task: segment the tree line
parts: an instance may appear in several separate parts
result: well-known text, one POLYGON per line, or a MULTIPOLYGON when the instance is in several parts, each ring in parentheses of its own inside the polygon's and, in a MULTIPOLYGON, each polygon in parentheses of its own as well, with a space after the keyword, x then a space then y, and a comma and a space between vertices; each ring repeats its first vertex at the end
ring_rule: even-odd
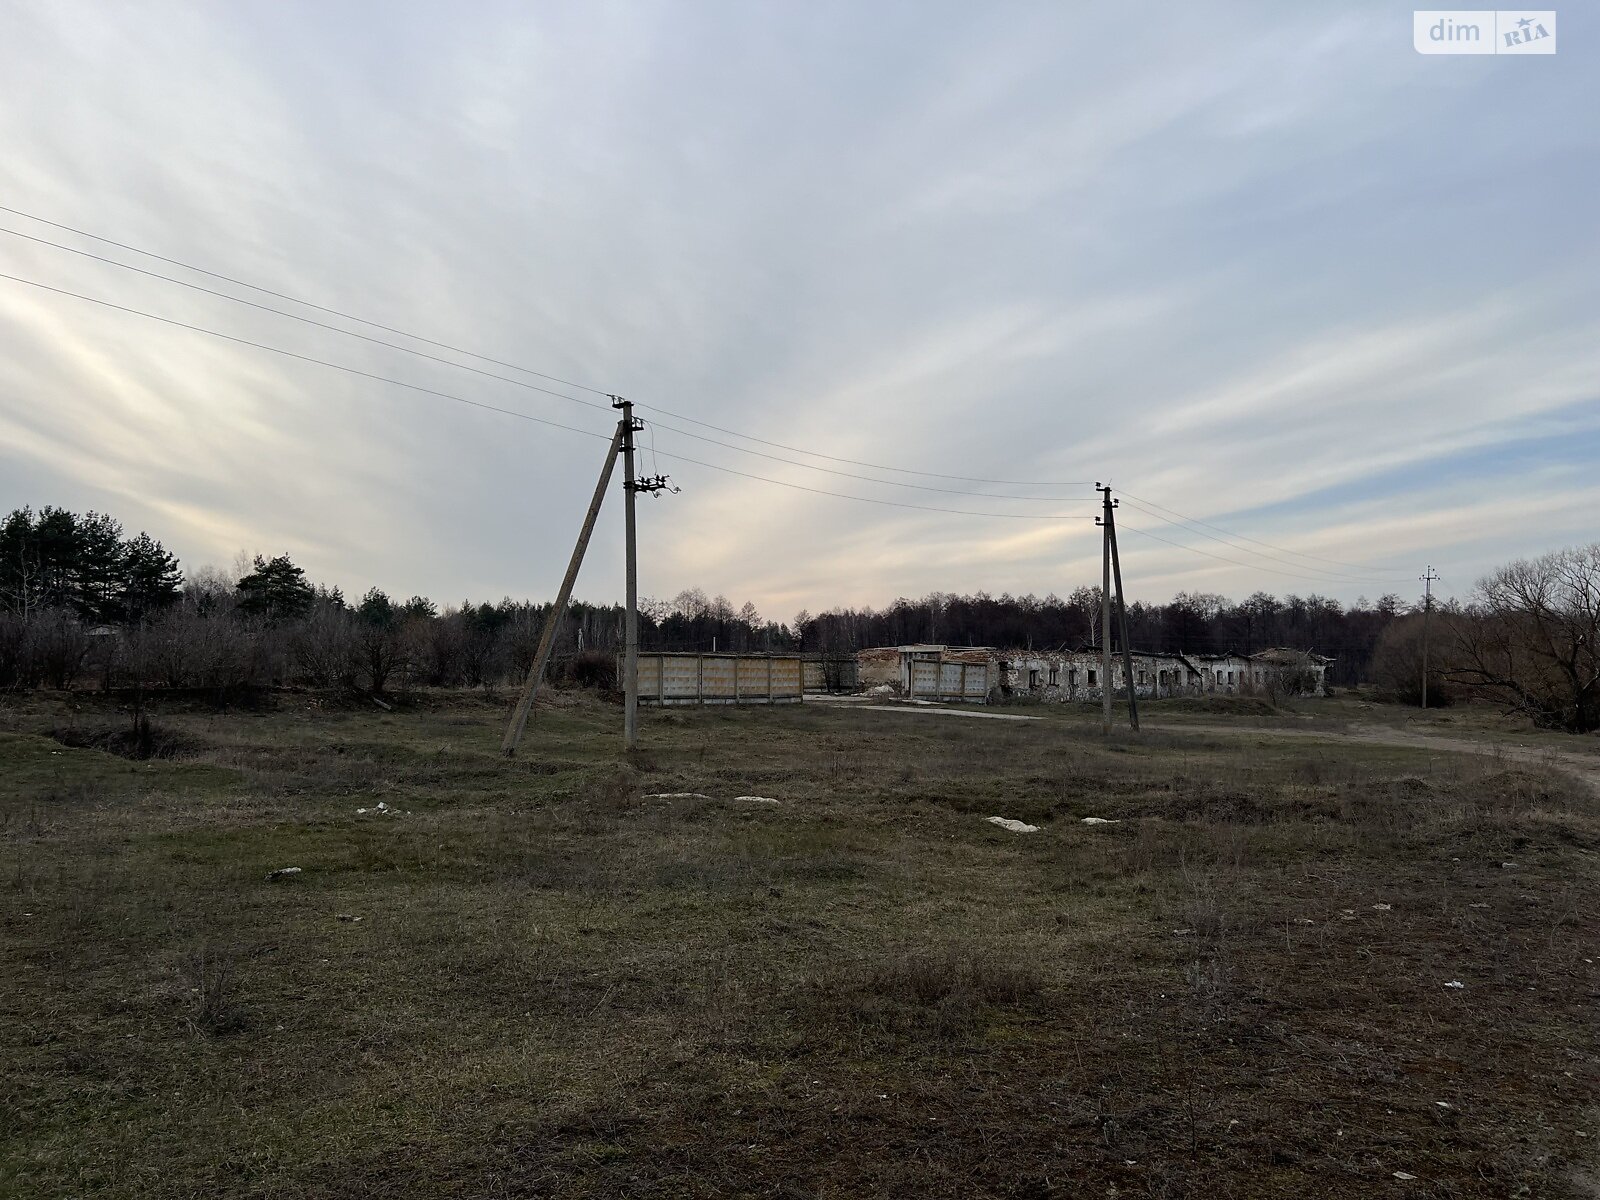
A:
MULTIPOLYGON (((1364 678, 1381 632, 1409 607, 1398 595, 1347 605, 1320 595, 1278 597, 1259 591, 1240 603, 1211 593, 1181 592, 1164 604, 1131 602, 1127 613, 1130 645, 1136 649, 1157 652, 1199 654, 1236 652, 1246 654, 1281 645, 1331 656, 1330 682, 1351 686, 1364 678)), ((1083 648, 1100 644, 1102 590, 1084 585, 1065 597, 933 593, 918 600, 898 599, 885 609, 837 609, 815 616, 803 612, 795 621, 807 649, 842 653, 867 646, 926 643, 1036 649, 1083 648)))
MULTIPOLYGON (((357 600, 347 600, 339 588, 314 584, 288 555, 242 559, 229 571, 208 566, 186 577, 176 558, 144 531, 129 538, 111 516, 47 508, 14 510, 0 526, 0 687, 146 686, 217 692, 272 686, 343 687, 380 695, 420 687, 486 687, 521 682, 531 662, 550 605, 505 599, 440 607, 424 596, 399 599, 374 586, 357 600)), ((670 601, 641 602, 641 638, 648 648, 770 652, 796 648, 788 628, 762 619, 750 603, 738 607, 693 588, 670 601)), ((556 670, 586 682, 610 683, 625 631, 623 607, 573 602, 556 640, 556 670)))
MULTIPOLYGON (((519 682, 527 671, 550 605, 506 599, 440 607, 422 595, 401 600, 374 586, 353 603, 337 588, 314 584, 287 555, 241 559, 231 572, 208 566, 186 577, 176 558, 145 531, 130 536, 108 515, 49 508, 13 510, 0 525, 0 687, 144 686, 214 690, 291 685, 359 689, 375 695, 418 687, 489 687, 519 682)), ((1600 728, 1600 547, 1600 543, 1502 567, 1480 582, 1468 602, 1436 608, 1429 701, 1486 695, 1553 728, 1600 728)), ((640 605, 641 644, 645 649, 846 655, 864 647, 918 643, 1046 649, 1098 644, 1101 590, 1085 586, 1064 597, 933 593, 916 600, 900 598, 884 608, 837 608, 782 623, 696 588, 640 605)), ((1165 604, 1135 602, 1128 607, 1129 638, 1135 649, 1203 654, 1286 646, 1330 656, 1329 682, 1347 686, 1372 679, 1401 702, 1420 700, 1420 609, 1392 594, 1347 605, 1328 597, 1256 593, 1239 602, 1211 593, 1181 592, 1165 604)), ((574 602, 556 638, 557 671, 592 683, 611 684, 625 624, 622 606, 574 602)))

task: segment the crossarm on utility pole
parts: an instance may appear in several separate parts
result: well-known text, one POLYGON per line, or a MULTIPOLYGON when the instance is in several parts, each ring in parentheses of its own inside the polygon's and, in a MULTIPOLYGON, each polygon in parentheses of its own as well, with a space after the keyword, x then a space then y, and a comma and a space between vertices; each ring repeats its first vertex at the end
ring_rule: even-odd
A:
POLYGON ((602 504, 624 436, 624 423, 620 422, 610 443, 602 470, 557 597, 546 619, 538 646, 520 697, 504 735, 501 750, 503 755, 510 756, 515 752, 550 658, 557 630, 566 610, 575 581, 602 504))

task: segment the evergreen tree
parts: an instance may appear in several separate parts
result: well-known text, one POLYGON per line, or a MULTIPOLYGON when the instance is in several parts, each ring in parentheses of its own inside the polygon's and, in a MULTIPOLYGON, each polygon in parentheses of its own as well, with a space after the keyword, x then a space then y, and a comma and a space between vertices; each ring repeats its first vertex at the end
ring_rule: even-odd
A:
POLYGON ((374 586, 364 596, 356 611, 357 617, 364 623, 377 628, 387 628, 395 623, 397 612, 396 608, 386 593, 374 586))
POLYGON ((358 629, 357 655, 374 695, 383 695, 391 673, 400 665, 402 650, 399 623, 401 611, 380 588, 372 587, 365 595, 356 610, 358 629))
POLYGON ((65 607, 71 602, 78 565, 78 520, 75 513, 46 505, 41 509, 33 527, 34 555, 38 570, 38 607, 65 607))
POLYGON ((304 616, 311 608, 315 595, 313 588, 305 579, 305 573, 284 554, 265 561, 259 554, 254 560, 254 571, 240 579, 237 584, 240 611, 263 617, 268 621, 275 622, 304 616))
POLYGON ((92 511, 76 519, 76 534, 70 571, 71 585, 70 601, 81 619, 92 622, 110 622, 122 619, 121 600, 125 579, 125 547, 120 523, 108 515, 92 511))
POLYGON ((162 544, 142 531, 123 546, 123 574, 119 604, 124 616, 131 620, 137 620, 176 601, 182 588, 184 577, 176 558, 165 550, 162 544))

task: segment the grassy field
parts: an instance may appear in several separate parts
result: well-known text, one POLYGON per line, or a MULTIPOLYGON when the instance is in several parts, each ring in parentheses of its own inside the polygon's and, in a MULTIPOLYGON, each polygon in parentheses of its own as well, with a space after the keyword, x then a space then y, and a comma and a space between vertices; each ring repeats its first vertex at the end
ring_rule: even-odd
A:
MULTIPOLYGON (((1032 723, 914 717, 826 708, 646 712, 639 756, 621 756, 618 709, 580 698, 540 712, 516 761, 497 757, 504 705, 478 696, 433 697, 391 714, 286 694, 262 712, 160 711, 143 738, 114 704, 55 696, 9 701, 0 723, 0 1195, 20 1197, 493 1197, 1594 1196, 1600 1188, 1599 953, 1600 795, 1548 767, 1340 740, 1341 709, 1323 710, 1319 737, 1272 740, 1226 710, 1196 716, 1239 726, 1102 736, 1081 714, 1032 723), (993 814, 1042 826, 1019 836, 984 821, 993 814)), ((1519 736, 1480 721, 1475 739, 1519 736)))

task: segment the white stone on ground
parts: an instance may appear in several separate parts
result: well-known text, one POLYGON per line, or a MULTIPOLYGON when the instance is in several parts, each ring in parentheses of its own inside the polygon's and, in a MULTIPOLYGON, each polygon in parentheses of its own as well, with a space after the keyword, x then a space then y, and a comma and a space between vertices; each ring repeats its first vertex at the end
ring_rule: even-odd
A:
POLYGON ((996 816, 992 816, 985 819, 989 822, 1014 833, 1031 833, 1039 831, 1039 827, 1017 820, 996 816))

